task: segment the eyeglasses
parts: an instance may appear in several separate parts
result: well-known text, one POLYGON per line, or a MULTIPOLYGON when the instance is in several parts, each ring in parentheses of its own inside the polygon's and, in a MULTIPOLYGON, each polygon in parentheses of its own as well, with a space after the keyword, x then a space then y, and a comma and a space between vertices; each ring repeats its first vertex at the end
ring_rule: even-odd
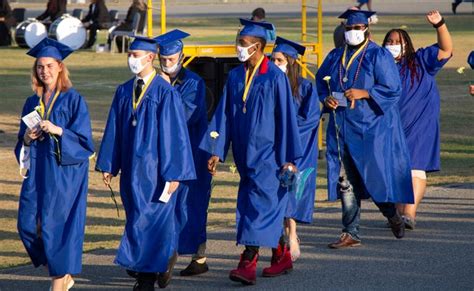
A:
POLYGON ((362 25, 355 25, 351 26, 345 26, 345 30, 347 31, 354 30, 363 30, 368 26, 362 25))

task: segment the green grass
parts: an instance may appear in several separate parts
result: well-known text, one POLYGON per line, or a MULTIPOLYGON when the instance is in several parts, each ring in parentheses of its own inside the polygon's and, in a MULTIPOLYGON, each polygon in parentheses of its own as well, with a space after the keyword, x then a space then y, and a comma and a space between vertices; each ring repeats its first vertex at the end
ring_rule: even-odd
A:
MULTIPOLYGON (((438 83, 442 98, 441 103, 442 171, 429 176, 429 185, 441 185, 453 183, 474 183, 474 132, 472 115, 474 98, 467 94, 467 85, 474 77, 472 70, 467 70, 463 76, 456 73, 456 67, 465 66, 467 55, 474 46, 474 33, 468 24, 472 16, 468 15, 459 15, 455 17, 445 16, 453 35, 455 46, 455 55, 438 77, 438 83)), ((0 50, 0 129, 5 132, 0 134, 0 200, 0 269, 30 262, 16 233, 16 220, 21 180, 12 151, 15 142, 19 121, 19 114, 26 97, 32 94, 29 84, 33 59, 25 55, 25 49, 9 48, 0 50)), ((88 51, 79 51, 66 60, 75 87, 87 100, 91 114, 94 137, 98 149, 110 103, 116 86, 132 76, 126 67, 126 55, 104 53, 98 54, 88 51)), ((103 186, 99 174, 94 172, 91 164, 86 235, 84 247, 86 251, 101 248, 116 248, 123 230, 124 221, 123 208, 119 219, 107 189, 103 186)), ((231 156, 229 161, 218 168, 220 172, 214 189, 209 212, 209 228, 224 227, 232 227, 235 219, 235 202, 238 184, 238 175, 230 173, 229 168, 232 162, 231 156)), ((191 18, 169 19, 168 29, 179 27, 193 34, 186 42, 218 42, 230 44, 234 42, 238 19, 225 17, 213 17, 209 18, 191 18)), ((406 16, 395 15, 380 17, 380 23, 373 28, 374 40, 380 42, 388 29, 405 25, 411 34, 417 47, 435 43, 436 37, 434 31, 421 16, 406 16)), ((280 35, 294 39, 299 39, 299 19, 280 18, 274 21, 280 35)), ((326 190, 326 166, 324 161, 319 161, 317 201, 319 207, 325 207, 333 204, 325 202, 326 190)), ((332 48, 332 31, 339 21, 334 17, 325 17, 323 41, 325 54, 332 48)), ((105 35, 102 31, 98 42, 105 42, 105 35)), ((113 186, 118 195, 118 183, 115 179, 113 186)), ((315 27, 315 21, 309 23, 310 27, 315 27)))

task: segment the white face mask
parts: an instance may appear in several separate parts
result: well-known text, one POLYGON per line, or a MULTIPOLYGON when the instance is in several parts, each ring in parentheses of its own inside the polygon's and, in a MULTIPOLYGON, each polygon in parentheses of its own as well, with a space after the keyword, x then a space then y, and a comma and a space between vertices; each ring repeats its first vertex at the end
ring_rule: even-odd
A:
POLYGON ((287 73, 287 64, 283 64, 285 65, 278 65, 278 68, 285 73, 287 73))
POLYGON ((362 43, 365 39, 365 32, 367 31, 367 27, 365 30, 350 30, 345 32, 345 37, 346 43, 352 46, 356 46, 362 43))
POLYGON ((162 70, 167 74, 173 74, 177 72, 181 69, 181 56, 179 59, 175 64, 170 67, 166 67, 161 64, 160 65, 162 70))
POLYGON ((130 56, 128 59, 128 65, 131 72, 135 74, 139 74, 146 66, 146 64, 142 64, 142 60, 146 57, 148 56, 148 54, 141 57, 137 58, 130 56))
POLYGON ((385 48, 391 53, 394 58, 396 58, 400 56, 402 51, 402 47, 401 44, 397 44, 399 45, 385 45, 385 48))
POLYGON ((240 62, 244 62, 248 60, 256 51, 256 49, 253 53, 249 54, 248 50, 252 47, 256 45, 256 43, 253 44, 247 47, 237 46, 237 56, 240 62))

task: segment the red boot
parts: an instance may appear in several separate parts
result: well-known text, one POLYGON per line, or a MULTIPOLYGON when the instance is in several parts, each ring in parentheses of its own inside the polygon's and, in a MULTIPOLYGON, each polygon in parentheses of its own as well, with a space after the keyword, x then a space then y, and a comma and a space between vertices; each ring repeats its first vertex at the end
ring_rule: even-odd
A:
POLYGON ((254 257, 252 261, 246 260, 245 258, 245 261, 242 254, 240 260, 238 267, 230 272, 229 277, 232 281, 239 282, 240 282, 245 285, 255 285, 256 283, 256 270, 258 258, 258 252, 254 257))
POLYGON ((274 277, 282 275, 291 272, 293 268, 291 254, 287 245, 282 246, 279 244, 277 249, 272 249, 272 255, 271 266, 263 269, 262 277, 274 277))

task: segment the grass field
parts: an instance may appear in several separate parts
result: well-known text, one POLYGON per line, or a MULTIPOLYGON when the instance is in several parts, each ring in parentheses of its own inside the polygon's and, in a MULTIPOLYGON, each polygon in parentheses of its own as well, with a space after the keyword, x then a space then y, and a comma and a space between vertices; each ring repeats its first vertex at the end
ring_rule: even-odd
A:
MULTIPOLYGON (((449 16, 445 17, 454 38, 455 50, 454 56, 438 76, 438 82, 442 97, 441 103, 442 141, 442 171, 429 177, 429 184, 438 185, 457 183, 474 183, 474 131, 472 115, 474 111, 474 98, 467 94, 467 84, 474 79, 473 70, 467 70, 462 75, 455 72, 458 67, 465 66, 468 53, 474 48, 474 32, 471 25, 473 16, 461 15, 456 17, 449 16)), ((18 237, 16 229, 16 219, 21 180, 12 150, 15 143, 21 109, 25 98, 31 94, 29 75, 33 59, 25 55, 25 50, 17 48, 0 49, 0 151, 0 253, 0 268, 27 263, 29 260, 18 237)), ((66 62, 69 67, 75 88, 87 99, 92 118, 94 138, 98 149, 110 103, 116 86, 130 78, 125 55, 81 51, 72 55, 66 62)), ((124 226, 123 209, 118 219, 108 191, 102 184, 99 174, 94 171, 91 164, 86 235, 84 247, 86 251, 99 248, 116 248, 124 226)), ((220 174, 217 178, 209 212, 209 228, 222 227, 230 227, 234 224, 235 200, 238 183, 238 175, 229 172, 229 162, 219 167, 220 174)), ((169 19, 169 28, 179 27, 191 33, 190 42, 203 42, 207 41, 233 43, 238 21, 234 18, 213 18, 191 18, 169 19)), ((414 39, 416 47, 430 45, 436 41, 435 31, 422 17, 393 15, 382 17, 373 30, 374 39, 380 42, 388 29, 405 25, 414 39)), ((294 39, 299 39, 299 19, 281 18, 274 22, 280 35, 294 39)), ((324 201, 326 193, 325 170, 325 161, 319 161, 317 202, 318 208, 333 204, 324 201)), ((324 22, 324 49, 326 54, 332 47, 332 30, 338 22, 334 17, 325 17, 324 22)), ((104 42, 105 34, 101 32, 99 41, 104 42)), ((118 185, 116 179, 113 187, 118 193, 118 185)))

